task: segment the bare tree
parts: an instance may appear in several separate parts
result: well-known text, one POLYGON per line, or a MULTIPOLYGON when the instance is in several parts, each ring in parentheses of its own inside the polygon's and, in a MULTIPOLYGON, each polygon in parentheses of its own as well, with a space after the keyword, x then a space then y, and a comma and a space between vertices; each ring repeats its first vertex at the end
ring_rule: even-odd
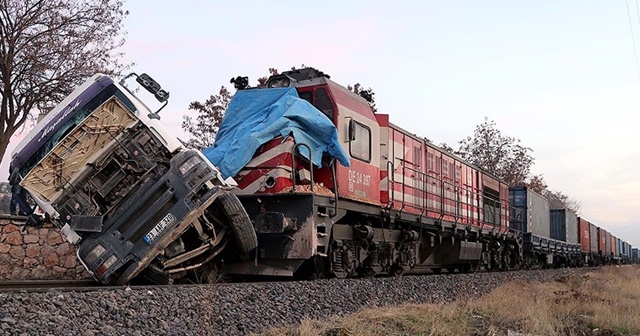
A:
POLYGON ((527 179, 529 180, 518 185, 520 186, 524 186, 542 195, 547 191, 548 186, 542 175, 535 175, 527 179))
POLYGON ((189 110, 193 110, 198 113, 195 119, 189 116, 183 116, 182 129, 190 134, 190 138, 186 144, 187 148, 202 149, 213 145, 217 133, 225 113, 233 97, 226 87, 222 85, 218 94, 212 95, 203 103, 196 101, 190 103, 189 110))
POLYGON ((476 127, 473 137, 468 137, 460 142, 460 150, 456 153, 466 160, 474 164, 484 170, 502 179, 510 185, 516 185, 519 183, 523 183, 529 174, 534 159, 529 153, 533 150, 520 144, 520 140, 504 135, 497 129, 494 121, 490 121, 486 117, 484 122, 476 127))
MULTIPOLYGON (((218 93, 210 96, 204 103, 197 101, 190 103, 189 109, 198 113, 195 119, 189 116, 183 116, 182 129, 190 134, 189 140, 185 142, 186 146, 197 149, 202 149, 213 145, 222 120, 227 109, 233 97, 230 91, 223 85, 218 93)), ((268 76, 264 76, 257 79, 258 86, 263 86, 267 84, 268 76)), ((280 75, 280 72, 274 67, 267 69, 270 76, 280 75)), ((291 70, 301 69, 307 67, 303 63, 300 68, 291 67, 291 70)))
POLYGON ((0 0, 0 158, 4 155, 11 136, 36 113, 46 113, 72 91, 79 83, 97 72, 115 74, 124 68, 120 61, 123 54, 117 51, 124 44, 123 19, 128 13, 122 7, 122 0, 0 0))
POLYGON ((535 175, 531 177, 526 181, 518 184, 518 186, 525 186, 547 198, 551 209, 567 209, 577 214, 579 214, 581 206, 581 202, 572 197, 561 192, 549 189, 548 186, 542 175, 535 175))
POLYGON ((567 209, 572 211, 577 214, 581 213, 580 212, 581 206, 581 202, 574 198, 559 191, 550 190, 546 190, 543 194, 549 201, 551 209, 567 209))
MULTIPOLYGON (((447 152, 451 153, 455 153, 454 149, 446 143, 444 142, 443 142, 438 145, 438 146, 447 152)), ((427 141, 431 142, 428 140, 427 140, 427 141)))

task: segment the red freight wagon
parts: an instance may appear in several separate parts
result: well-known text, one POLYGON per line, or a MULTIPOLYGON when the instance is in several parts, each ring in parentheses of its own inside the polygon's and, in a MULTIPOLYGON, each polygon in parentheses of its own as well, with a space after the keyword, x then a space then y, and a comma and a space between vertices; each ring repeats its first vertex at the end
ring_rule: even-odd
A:
POLYGON ((578 231, 579 237, 578 241, 579 241, 583 252, 589 253, 590 251, 590 223, 582 218, 578 217, 578 231))
POLYGON ((606 253, 606 230, 605 230, 601 228, 599 226, 597 230, 598 234, 598 252, 605 253, 606 253))

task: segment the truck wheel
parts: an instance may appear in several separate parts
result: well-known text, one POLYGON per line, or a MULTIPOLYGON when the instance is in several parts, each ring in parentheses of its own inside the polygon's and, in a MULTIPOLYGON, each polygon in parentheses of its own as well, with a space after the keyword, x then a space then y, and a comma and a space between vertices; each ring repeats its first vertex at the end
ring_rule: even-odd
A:
POLYGON ((222 219, 225 219, 230 226, 234 234, 236 241, 236 245, 244 254, 256 248, 258 243, 256 232, 246 211, 237 197, 232 194, 226 193, 217 197, 214 203, 215 209, 220 211, 222 219))

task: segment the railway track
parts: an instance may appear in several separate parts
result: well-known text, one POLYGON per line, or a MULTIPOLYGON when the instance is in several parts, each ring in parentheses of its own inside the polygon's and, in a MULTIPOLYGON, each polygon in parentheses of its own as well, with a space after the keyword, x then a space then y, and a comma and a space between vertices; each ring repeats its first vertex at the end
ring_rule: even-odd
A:
POLYGON ((221 286, 249 284, 253 282, 225 282, 213 284, 197 284, 193 283, 187 284, 156 285, 152 284, 141 284, 121 286, 107 285, 102 284, 94 280, 23 280, 21 281, 0 281, 0 293, 26 293, 54 291, 67 292, 71 291, 78 292, 86 292, 102 290, 151 290, 161 288, 184 288, 202 286, 221 286))
POLYGON ((111 288, 103 285, 93 280, 26 280, 22 281, 0 281, 0 293, 23 292, 45 292, 54 290, 57 291, 92 291, 100 289, 111 288))

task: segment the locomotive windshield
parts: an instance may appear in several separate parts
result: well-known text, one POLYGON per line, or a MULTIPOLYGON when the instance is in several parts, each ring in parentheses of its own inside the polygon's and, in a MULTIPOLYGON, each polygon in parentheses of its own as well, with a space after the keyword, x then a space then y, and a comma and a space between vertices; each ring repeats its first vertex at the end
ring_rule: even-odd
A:
POLYGON ((333 121, 334 110, 333 103, 326 89, 322 87, 312 90, 306 89, 309 91, 298 91, 298 95, 301 99, 305 100, 311 104, 326 115, 329 119, 333 121))

